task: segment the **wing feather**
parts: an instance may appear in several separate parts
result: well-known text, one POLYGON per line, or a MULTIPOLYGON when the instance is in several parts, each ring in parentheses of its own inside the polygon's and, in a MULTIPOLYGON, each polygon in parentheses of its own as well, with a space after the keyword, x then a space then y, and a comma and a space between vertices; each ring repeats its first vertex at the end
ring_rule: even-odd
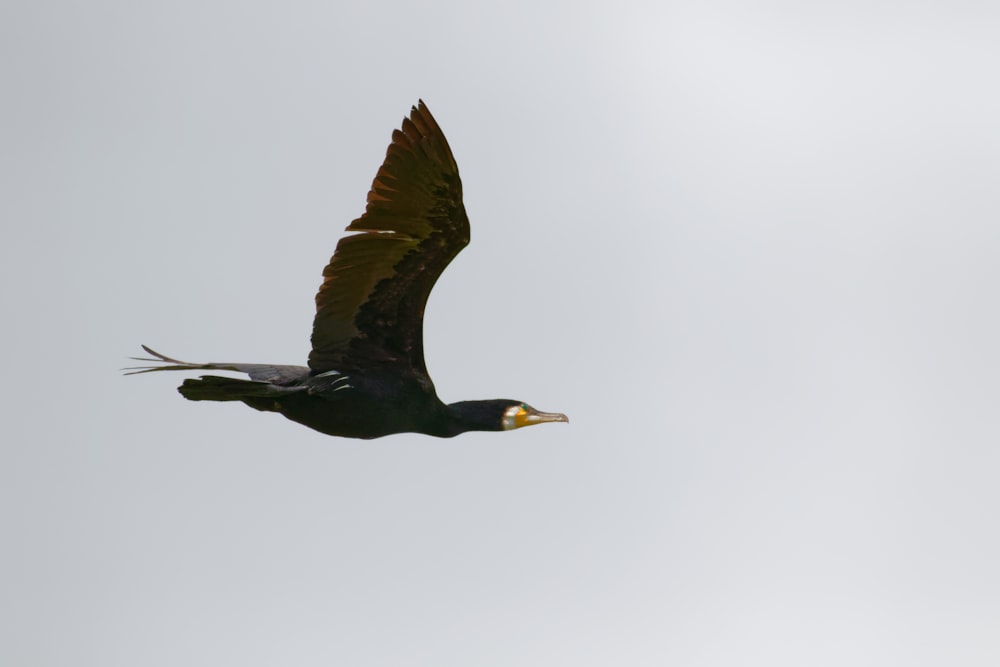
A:
POLYGON ((376 363, 399 365, 426 375, 422 342, 423 315, 428 295, 443 270, 469 241, 469 224, 462 200, 462 188, 457 166, 444 135, 422 100, 394 132, 384 160, 368 193, 366 212, 346 228, 354 234, 342 238, 323 274, 324 279, 317 296, 309 366, 314 373, 376 363))

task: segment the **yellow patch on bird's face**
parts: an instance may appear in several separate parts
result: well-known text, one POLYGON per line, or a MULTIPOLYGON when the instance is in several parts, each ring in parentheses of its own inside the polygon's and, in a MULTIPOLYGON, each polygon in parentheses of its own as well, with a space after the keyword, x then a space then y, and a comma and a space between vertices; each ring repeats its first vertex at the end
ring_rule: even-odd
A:
POLYGON ((525 404, 522 404, 509 407, 505 410, 502 421, 503 430, 510 430, 522 427, 528 425, 526 418, 529 413, 525 404))
POLYGON ((536 424, 551 422, 568 422, 568 418, 564 415, 559 413, 547 413, 541 412, 524 403, 520 403, 522 404, 509 406, 505 411, 502 420, 502 426, 503 430, 510 430, 536 424))

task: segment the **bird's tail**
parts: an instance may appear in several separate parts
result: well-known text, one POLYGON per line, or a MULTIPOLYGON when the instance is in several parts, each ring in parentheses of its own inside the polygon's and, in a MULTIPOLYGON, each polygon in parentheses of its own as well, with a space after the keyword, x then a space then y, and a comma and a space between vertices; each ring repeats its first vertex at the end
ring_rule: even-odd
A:
POLYGON ((241 372, 250 375, 250 380, 209 375, 185 380, 177 390, 186 398, 195 401, 241 401, 258 410, 280 412, 281 407, 278 399, 290 394, 309 391, 303 380, 308 378, 309 368, 296 366, 230 363, 213 363, 201 364, 184 362, 163 355, 144 345, 143 349, 154 358, 132 358, 139 361, 156 363, 161 365, 135 367, 124 369, 136 374, 168 370, 217 370, 241 372))
POLYGON ((305 391, 305 387, 283 387, 266 382, 217 376, 202 376, 196 379, 186 379, 177 390, 187 399, 195 401, 240 401, 257 410, 272 412, 281 412, 281 404, 277 399, 293 393, 305 391))
POLYGON ((281 395, 284 388, 275 386, 271 383, 217 376, 203 376, 196 379, 186 379, 177 390, 186 398, 195 401, 207 400, 212 401, 242 401, 248 398, 272 398, 281 395))

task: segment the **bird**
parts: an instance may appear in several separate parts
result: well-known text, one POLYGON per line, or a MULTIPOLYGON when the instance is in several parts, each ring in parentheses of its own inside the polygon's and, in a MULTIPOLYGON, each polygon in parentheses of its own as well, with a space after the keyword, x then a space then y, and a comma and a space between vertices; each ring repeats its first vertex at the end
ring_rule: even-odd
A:
POLYGON ((232 371, 247 375, 249 379, 207 375, 185 379, 177 391, 191 401, 239 401, 259 411, 273 412, 327 435, 368 440, 406 431, 447 438, 471 431, 503 431, 549 422, 569 422, 565 414, 542 412, 521 401, 508 399, 472 400, 446 404, 439 399, 423 358, 423 318, 428 295, 445 268, 470 241, 470 226, 464 205, 458 168, 446 138, 422 99, 393 133, 384 160, 373 181, 364 214, 350 223, 325 269, 318 293, 307 366, 242 363, 189 363, 165 356, 142 344, 147 356, 130 359, 157 364, 127 367, 128 375, 164 371, 232 371))

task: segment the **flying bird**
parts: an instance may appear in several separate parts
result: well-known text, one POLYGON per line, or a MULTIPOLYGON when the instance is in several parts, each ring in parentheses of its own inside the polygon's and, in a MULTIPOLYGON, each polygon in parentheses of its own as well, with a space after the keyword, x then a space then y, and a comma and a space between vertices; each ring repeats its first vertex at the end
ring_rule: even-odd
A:
POLYGON ((136 357, 132 359, 163 365, 133 367, 130 374, 172 370, 224 370, 247 374, 250 380, 212 375, 184 380, 178 390, 186 399, 197 401, 240 401, 259 411, 273 412, 328 435, 368 439, 407 431, 448 438, 469 431, 499 431, 548 422, 568 422, 564 414, 540 412, 522 401, 505 399, 477 400, 445 404, 439 399, 425 365, 423 349, 423 317, 427 299, 441 272, 470 241, 470 228, 462 198, 462 186, 454 156, 438 124, 421 99, 394 135, 368 194, 366 212, 348 226, 325 270, 316 303, 308 366, 237 363, 187 363, 168 357, 142 345, 151 358, 136 357))

